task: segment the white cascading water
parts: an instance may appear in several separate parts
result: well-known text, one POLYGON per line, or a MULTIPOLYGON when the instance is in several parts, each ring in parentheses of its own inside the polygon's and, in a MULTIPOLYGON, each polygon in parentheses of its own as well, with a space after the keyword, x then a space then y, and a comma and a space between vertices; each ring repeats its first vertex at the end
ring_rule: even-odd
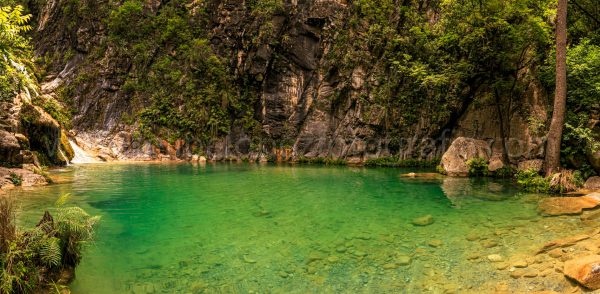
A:
POLYGON ((69 163, 74 164, 95 163, 100 162, 94 158, 87 153, 76 144, 73 141, 69 140, 69 142, 74 152, 74 157, 69 163))

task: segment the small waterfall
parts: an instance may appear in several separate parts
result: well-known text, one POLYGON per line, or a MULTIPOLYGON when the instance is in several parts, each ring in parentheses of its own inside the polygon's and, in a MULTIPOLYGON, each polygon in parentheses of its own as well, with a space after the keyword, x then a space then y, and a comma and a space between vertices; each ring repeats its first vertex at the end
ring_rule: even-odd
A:
POLYGON ((87 153, 71 140, 69 140, 69 142, 74 152, 74 156, 70 163, 74 164, 95 163, 100 162, 94 158, 87 153))

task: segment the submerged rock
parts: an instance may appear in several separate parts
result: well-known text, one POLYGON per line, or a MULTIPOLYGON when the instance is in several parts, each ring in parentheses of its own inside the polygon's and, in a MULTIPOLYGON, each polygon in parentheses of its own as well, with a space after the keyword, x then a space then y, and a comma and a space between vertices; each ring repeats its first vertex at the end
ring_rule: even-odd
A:
POLYGON ((550 216, 565 215, 581 214, 583 211, 583 209, 588 209, 597 207, 600 203, 600 193, 593 193, 585 196, 579 197, 552 197, 544 199, 539 203, 538 209, 541 214, 550 216))
POLYGON ((427 215, 413 219, 412 224, 416 226, 427 226, 433 224, 434 220, 432 216, 433 215, 427 215))
POLYGON ((564 264, 564 275, 576 281, 587 288, 593 290, 600 289, 600 256, 596 255, 592 255, 575 259, 568 261, 564 264))

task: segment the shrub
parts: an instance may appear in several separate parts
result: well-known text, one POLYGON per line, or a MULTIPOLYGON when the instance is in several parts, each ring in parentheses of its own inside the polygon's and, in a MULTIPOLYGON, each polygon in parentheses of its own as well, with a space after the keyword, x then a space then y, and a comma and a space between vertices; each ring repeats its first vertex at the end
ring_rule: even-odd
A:
POLYGON ((556 173, 548 178, 549 180, 549 188, 551 192, 558 193, 565 193, 575 191, 584 185, 584 181, 579 171, 564 170, 559 173, 556 173))
POLYGON ((21 231, 15 224, 15 211, 12 199, 6 198, 0 198, 0 266, 2 273, 0 277, 0 293, 38 293, 43 292, 52 286, 56 288, 56 283, 59 279, 62 271, 72 271, 81 259, 81 254, 84 244, 92 239, 94 228, 100 217, 92 217, 80 208, 76 207, 64 207, 69 195, 62 195, 57 202, 57 207, 54 211, 56 218, 46 211, 41 221, 33 228, 21 231))
POLYGON ((10 173, 10 179, 12 183, 16 186, 21 186, 22 184, 22 176, 15 173, 10 173))
POLYGON ((525 191, 537 193, 550 193, 550 180, 541 176, 537 171, 531 170, 527 170, 525 171, 518 171, 515 175, 517 182, 525 191))
POLYGON ((467 161, 468 170, 469 176, 473 177, 486 176, 488 175, 488 162, 486 159, 482 158, 474 158, 467 161))
POLYGON ((511 167, 509 166, 505 166, 501 168, 497 170, 496 169, 494 176, 497 178, 512 178, 515 174, 515 170, 511 167))
POLYGON ((392 156, 390 157, 382 157, 378 158, 370 159, 365 162, 365 166, 393 167, 408 167, 427 168, 431 168, 435 167, 440 163, 439 159, 426 160, 416 159, 402 159, 396 156, 392 156))

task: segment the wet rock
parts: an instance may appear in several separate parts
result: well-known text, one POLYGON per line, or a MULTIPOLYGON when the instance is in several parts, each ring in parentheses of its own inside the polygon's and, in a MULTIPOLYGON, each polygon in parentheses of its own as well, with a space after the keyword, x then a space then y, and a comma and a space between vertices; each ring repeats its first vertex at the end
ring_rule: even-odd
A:
POLYGON ((600 176, 596 176, 588 178, 584 185, 585 190, 586 189, 593 190, 600 190, 600 176))
POLYGON ((347 250, 347 248, 343 246, 340 246, 336 248, 336 252, 341 253, 345 253, 347 250))
POLYGON ((587 288, 593 290, 600 289, 600 256, 596 255, 592 255, 578 258, 568 261, 564 264, 564 275, 576 281, 587 288))
POLYGON ((328 262, 331 263, 335 263, 339 261, 339 257, 335 256, 329 256, 327 259, 328 262))
POLYGON ((600 193, 592 193, 585 196, 579 197, 552 197, 544 199, 539 203, 538 209, 541 214, 551 216, 566 215, 581 214, 583 211, 583 209, 588 209, 597 207, 600 203, 600 193))
POLYGON ((504 260, 502 256, 498 254, 492 254, 487 256, 487 259, 492 262, 500 262, 504 260))
POLYGON ((468 170, 467 161, 474 158, 483 158, 487 160, 491 157, 491 151, 487 141, 472 139, 473 138, 458 137, 453 141, 451 145, 442 157, 440 165, 449 176, 468 176, 468 170))
POLYGON ((433 224, 434 220, 432 216, 433 215, 426 215, 421 217, 413 219, 412 224, 416 226, 427 226, 433 224))

